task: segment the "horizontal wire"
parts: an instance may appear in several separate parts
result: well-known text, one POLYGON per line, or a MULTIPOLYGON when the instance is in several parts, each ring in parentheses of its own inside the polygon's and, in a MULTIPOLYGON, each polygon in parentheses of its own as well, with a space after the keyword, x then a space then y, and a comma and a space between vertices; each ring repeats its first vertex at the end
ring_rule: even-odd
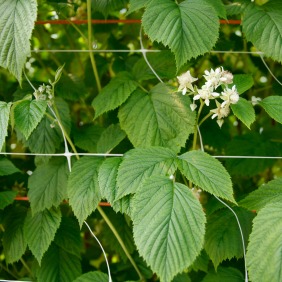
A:
MULTIPOLYGON (((36 23, 34 24, 39 25, 49 24, 54 25, 67 25, 76 24, 78 25, 83 24, 87 24, 89 20, 39 20, 34 22, 36 23)), ((140 24, 142 20, 138 19, 109 19, 105 20, 97 19, 92 19, 91 22, 93 24, 116 24, 120 23, 127 24, 131 24, 135 23, 140 24)), ((220 20, 218 21, 222 24, 236 25, 240 25, 241 24, 241 20, 220 20)))
MULTIPOLYGON (((70 156, 77 156, 75 155, 84 156, 103 157, 123 157, 124 155, 125 154, 121 154, 101 153, 70 153, 72 152, 66 153, 44 154, 42 153, 22 153, 14 152, 16 153, 10 152, 0 152, 0 155, 4 155, 29 156, 59 156, 63 157, 70 156)), ((241 159, 282 159, 282 156, 235 156, 229 155, 225 156, 223 155, 215 155, 214 158, 221 158, 232 159, 236 158, 241 159)))

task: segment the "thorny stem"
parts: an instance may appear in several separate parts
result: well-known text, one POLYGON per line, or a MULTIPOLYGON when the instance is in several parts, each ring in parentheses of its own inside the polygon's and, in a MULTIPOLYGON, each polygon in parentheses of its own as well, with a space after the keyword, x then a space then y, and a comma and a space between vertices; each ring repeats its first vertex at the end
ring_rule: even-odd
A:
MULTIPOLYGON (((91 0, 87 0, 87 11, 88 29, 88 46, 89 50, 93 50, 92 43, 92 32, 91 13, 91 0)), ((89 54, 93 71, 94 75, 97 85, 98 91, 100 92, 102 88, 101 85, 100 79, 99 77, 97 68, 93 52, 90 52, 89 54)))

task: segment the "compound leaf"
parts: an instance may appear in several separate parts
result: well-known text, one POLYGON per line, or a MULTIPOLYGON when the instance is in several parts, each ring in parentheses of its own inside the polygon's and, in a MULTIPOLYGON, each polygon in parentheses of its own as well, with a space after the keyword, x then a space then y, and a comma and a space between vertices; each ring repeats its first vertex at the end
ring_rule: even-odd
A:
POLYGON ((88 157, 83 157, 76 162, 73 167, 70 175, 67 188, 68 192, 69 202, 73 210, 73 211, 79 222, 80 226, 82 226, 84 220, 95 210, 99 203, 101 199, 101 194, 98 181, 98 171, 103 159, 88 157))
POLYGON ((171 93, 174 91, 164 84, 161 83, 152 88, 149 95, 141 91, 135 91, 129 99, 120 109, 118 114, 121 127, 127 134, 129 139, 135 147, 140 147, 161 146, 170 148, 178 152, 182 146, 184 146, 189 134, 193 132, 195 120, 195 112, 192 112, 190 108, 190 98, 177 93, 171 93))
POLYGON ((135 193, 137 189, 141 186, 146 179, 153 175, 170 175, 174 173, 176 169, 176 165, 175 160, 176 156, 173 151, 167 148, 156 147, 152 147, 147 149, 134 149, 128 152, 124 157, 124 159, 120 165, 118 172, 117 179, 117 184, 116 199, 119 199, 131 193, 135 193))
POLYGON ((97 271, 92 271, 94 272, 89 272, 82 275, 73 281, 74 282, 108 282, 109 280, 109 278, 107 274, 97 271))
POLYGON ((20 172, 20 170, 14 166, 14 165, 11 161, 6 158, 0 158, 0 176, 9 175, 19 172, 20 172))
POLYGON ((231 267, 219 267, 216 272, 213 270, 208 273, 201 282, 227 282, 225 281, 232 282, 244 282, 245 280, 243 275, 238 269, 231 267))
POLYGON ((205 227, 205 216, 202 207, 191 191, 184 185, 179 183, 175 183, 167 177, 161 176, 153 176, 146 181, 142 187, 135 194, 133 200, 133 213, 132 215, 134 239, 139 252, 144 258, 147 263, 159 276, 161 281, 168 282, 178 273, 180 273, 186 268, 191 265, 199 254, 203 246, 205 227))
POLYGON ((59 209, 51 209, 49 210, 45 209, 44 211, 36 213, 33 217, 31 212, 28 213, 24 224, 24 234, 29 247, 31 251, 39 263, 40 265, 43 256, 49 247, 51 243, 54 239, 56 232, 60 225, 61 219, 61 213, 59 209))
POLYGON ((0 192, 0 209, 4 209, 7 206, 13 203, 16 195, 17 195, 17 192, 15 191, 3 191, 5 192, 0 192))
POLYGON ((193 182, 197 186, 206 191, 216 196, 221 197, 232 202, 235 202, 233 195, 232 184, 230 176, 226 170, 218 160, 207 154, 203 152, 199 151, 191 151, 181 155, 180 155, 177 161, 180 170, 187 179, 193 182))
POLYGON ((282 281, 281 263, 282 243, 282 205, 280 201, 279 203, 270 203, 260 210, 253 222, 253 230, 250 236, 246 259, 250 280, 258 282, 271 281, 282 281))
POLYGON ((142 22, 145 31, 152 41, 162 42, 164 45, 169 47, 175 55, 177 68, 178 69, 189 60, 211 50, 215 44, 217 40, 219 32, 219 21, 215 7, 204 0, 188 0, 184 1, 179 4, 173 1, 167 0, 152 0, 147 4, 146 9, 143 15, 142 22))
POLYGON ((22 77, 22 73, 26 59, 30 54, 30 40, 37 14, 37 0, 24 1, 12 0, 9 1, 1 0, 0 5, 1 18, 0 19, 0 66, 8 69, 17 79, 21 84, 22 77))

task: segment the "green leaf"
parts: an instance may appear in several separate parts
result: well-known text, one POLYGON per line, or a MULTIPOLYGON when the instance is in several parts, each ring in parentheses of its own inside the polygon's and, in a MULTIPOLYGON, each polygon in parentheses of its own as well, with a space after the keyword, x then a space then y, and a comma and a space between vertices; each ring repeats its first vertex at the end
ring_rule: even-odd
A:
POLYGON ((130 151, 125 155, 123 160, 119 168, 117 178, 117 184, 116 199, 119 199, 131 193, 135 193, 137 189, 143 185, 144 181, 153 175, 170 175, 174 173, 176 169, 176 164, 175 162, 176 156, 173 151, 167 148, 156 147, 152 147, 147 149, 134 149, 130 151))
POLYGON ((160 280, 166 282, 171 281, 176 274, 181 272, 189 266, 196 258, 199 254, 203 246, 205 229, 205 215, 199 202, 188 188, 182 184, 173 182, 167 177, 150 177, 144 184, 142 188, 137 191, 133 199, 134 210, 132 215, 134 239, 140 254, 152 269, 160 278, 160 280))
POLYGON ((243 275, 238 269, 230 267, 219 267, 217 270, 217 271, 212 270, 206 275, 202 281, 203 282, 244 282, 245 280, 243 275))
POLYGON ((80 258, 81 257, 82 241, 81 243, 80 229, 77 220, 73 217, 62 217, 62 220, 59 228, 56 233, 56 235, 54 241, 56 244, 58 246, 63 250, 80 258))
POLYGON ((279 62, 282 62, 282 32, 281 28, 282 22, 282 5, 276 5, 272 9, 272 0, 269 3, 262 6, 254 5, 249 5, 244 14, 242 23, 243 31, 246 35, 246 39, 254 44, 256 48, 265 53, 265 55, 270 57, 279 62))
POLYGON ((42 119, 45 113, 47 106, 47 102, 45 101, 27 100, 22 100, 19 104, 18 103, 14 109, 14 113, 15 123, 18 129, 22 132, 26 139, 28 139, 30 135, 42 119))
POLYGON ((272 118, 278 122, 282 124, 282 114, 281 116, 282 110, 282 96, 269 96, 261 101, 260 103, 259 101, 259 105, 262 106, 269 115, 272 118))
POLYGON ((162 42, 164 45, 169 47, 175 55, 177 68, 178 69, 189 60, 205 53, 211 50, 215 44, 217 40, 219 32, 219 21, 217 16, 217 12, 211 4, 204 0, 189 0, 184 1, 179 4, 170 0, 153 0, 148 3, 142 19, 142 23, 144 30, 148 35, 152 41, 162 42))
POLYGON ((130 4, 129 9, 127 13, 128 14, 129 14, 142 8, 146 6, 146 4, 151 0, 130 0, 130 4))
POLYGON ((6 158, 0 158, 0 176, 9 175, 19 172, 20 172, 20 170, 14 166, 14 165, 11 161, 6 158))
MULTIPOLYGON (((235 156, 275 156, 280 154, 279 150, 274 143, 263 137, 263 135, 256 133, 250 133, 243 135, 234 137, 233 140, 228 143, 226 150, 226 155, 235 156)), ((231 174, 237 175, 248 176, 252 176, 258 174, 263 171, 267 168, 272 166, 276 161, 272 159, 262 159, 258 161, 257 159, 245 158, 231 158, 226 160, 226 167, 231 174)))
POLYGON ((69 178, 68 185, 68 192, 69 202, 75 215, 79 222, 81 228, 84 220, 96 209, 101 199, 101 194, 98 181, 98 174, 99 168, 103 160, 98 158, 88 157, 83 157, 76 162, 73 167, 69 178))
MULTIPOLYGON (((223 260, 230 259, 234 257, 238 258, 243 257, 243 253, 242 240, 238 224, 234 215, 229 209, 222 209, 215 212, 208 218, 207 222, 205 242, 205 249, 207 253, 211 259, 214 265, 216 270, 218 266, 223 260)), ((248 211, 241 208, 233 208, 233 209, 237 216, 238 216, 244 237, 245 245, 246 245, 252 226, 252 220, 254 217, 254 213, 248 211)))
POLYGON ((239 202, 239 206, 240 205, 247 208, 251 210, 255 210, 257 211, 261 209, 266 205, 270 203, 282 202, 282 178, 280 177, 260 186, 259 189, 258 189, 251 193, 245 198, 239 202))
POLYGON ((246 260, 250 278, 250 280, 258 282, 273 281, 282 281, 281 263, 282 243, 282 235, 281 231, 282 227, 282 205, 280 201, 279 203, 272 203, 267 205, 259 211, 253 223, 253 230, 250 236, 246 260))
POLYGON ((100 153, 110 153, 126 136, 125 132, 121 129, 119 124, 113 124, 104 130, 104 131, 101 135, 97 143, 97 152, 100 153))
POLYGON ((206 153, 199 151, 190 151, 181 155, 180 155, 177 161, 179 169, 188 180, 192 181, 195 185, 208 192, 219 197, 221 197, 234 203, 235 203, 233 196, 232 184, 230 176, 221 163, 216 159, 206 153))
POLYGON ((183 274, 178 274, 177 277, 176 275, 172 281, 173 282, 191 282, 191 280, 188 274, 186 273, 181 273, 183 274))
POLYGON ((107 17, 108 13, 112 11, 119 10, 126 7, 127 1, 125 0, 118 0, 120 1, 112 0, 92 0, 92 6, 95 11, 99 11, 100 12, 105 16, 107 17))
POLYGON ((205 250, 203 249, 201 253, 196 259, 191 267, 192 270, 196 272, 200 271, 199 270, 207 273, 209 268, 210 260, 210 259, 205 250))
POLYGON ((175 151, 179 151, 182 146, 184 146, 189 135, 194 131, 195 117, 195 112, 192 112, 190 108, 190 98, 179 93, 171 93, 174 91, 164 84, 159 84, 150 91, 149 95, 139 90, 134 92, 134 93, 124 105, 120 108, 118 116, 120 121, 121 127, 127 134, 129 139, 135 147, 140 147, 161 146, 171 148, 175 151))
POLYGON ((117 178, 118 169, 122 161, 122 157, 118 157, 114 158, 110 158, 105 160, 99 168, 98 179, 101 192, 101 197, 106 199, 111 205, 116 212, 121 211, 119 210, 120 206, 120 201, 115 201, 116 197, 117 189, 116 177, 117 178))
POLYGON ((250 129, 250 125, 255 121, 255 117, 256 118, 254 109, 250 101, 248 101, 245 99, 241 97, 240 97, 238 102, 235 104, 231 104, 231 108, 235 116, 239 119, 250 129))
POLYGON ((0 66, 8 69, 17 79, 21 83, 22 78, 22 73, 26 59, 30 54, 30 40, 32 32, 37 15, 37 0, 24 1, 12 0, 8 1, 0 0, 0 7, 1 16, 0 23, 0 66))
POLYGON ((221 0, 215 0, 211 1, 209 0, 205 0, 205 1, 207 5, 211 5, 215 10, 217 13, 217 14, 220 18, 227 19, 226 10, 225 6, 222 2, 221 0))
POLYGON ((24 225, 24 235, 28 244, 29 248, 37 260, 40 266, 42 258, 44 254, 48 249, 51 243, 54 239, 56 232, 60 225, 61 219, 61 213, 59 209, 53 209, 49 210, 45 209, 44 211, 37 213, 33 216, 31 212, 28 212, 24 225))
POLYGON ((58 207, 63 200, 67 198, 67 181, 69 172, 67 163, 65 158, 57 158, 52 159, 46 164, 37 167, 33 173, 29 178, 28 185, 29 190, 28 195, 30 201, 32 213, 34 214, 43 210, 51 208, 53 206, 58 207))
POLYGON ((3 191, 5 192, 0 192, 0 209, 4 209, 7 206, 13 203, 15 198, 17 194, 17 192, 15 191, 3 191))
POLYGON ((54 281, 67 282, 72 281, 81 275, 81 266, 80 259, 76 256, 66 251, 55 244, 52 244, 44 256, 42 262, 41 267, 38 271, 38 281, 41 282, 50 281, 54 281))
POLYGON ((97 143, 103 131, 103 128, 99 126, 95 125, 87 125, 75 131, 74 137, 75 145, 80 148, 86 151, 94 153, 94 152, 98 152, 97 149, 97 143))
MULTIPOLYGON (((147 53, 146 55, 148 60, 153 68, 154 69, 156 70, 158 75, 162 78, 167 78, 172 79, 176 77, 176 67, 174 61, 174 57, 172 53, 170 51, 162 50, 161 52, 155 53, 147 53)), ((135 78, 139 81, 153 79, 157 78, 155 76, 155 75, 149 67, 147 63, 145 62, 144 58, 142 58, 136 62, 134 66, 132 71, 135 78)))
POLYGON ((7 129, 8 131, 9 118, 10 108, 12 104, 13 103, 7 103, 0 101, 0 150, 2 149, 3 145, 5 142, 5 136, 6 138, 8 134, 7 129))
POLYGON ((73 281, 74 282, 108 282, 109 280, 109 278, 107 274, 97 271, 92 271, 94 272, 89 272, 82 275, 73 281))
POLYGON ((131 94, 138 87, 137 82, 134 81, 129 73, 123 72, 116 77, 112 79, 108 85, 103 88, 99 95, 95 97, 92 103, 95 110, 95 118, 96 118, 104 113, 115 109, 124 103, 128 98, 131 94))
POLYGON ((253 76, 248 74, 235 74, 233 78, 233 82, 230 86, 231 88, 234 84, 235 85, 237 90, 239 94, 241 94, 250 89, 254 84, 253 76))
POLYGON ((16 208, 11 208, 5 211, 5 225, 4 223, 5 231, 3 237, 3 243, 5 259, 7 263, 12 263, 18 261, 26 251, 27 243, 25 238, 23 229, 25 217, 27 212, 26 208, 19 206, 16 208))

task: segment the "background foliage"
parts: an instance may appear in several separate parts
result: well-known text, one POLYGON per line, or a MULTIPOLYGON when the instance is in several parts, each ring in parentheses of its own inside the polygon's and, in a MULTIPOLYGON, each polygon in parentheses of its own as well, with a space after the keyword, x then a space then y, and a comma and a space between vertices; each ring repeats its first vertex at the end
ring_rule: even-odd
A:
POLYGON ((267 67, 282 81, 282 6, 280 0, 233 1, 188 0, 182 1, 160 0, 102 0, 36 1, 0 0, 0 146, 3 152, 0 159, 0 278, 43 281, 109 281, 107 266, 101 249, 84 223, 86 219, 106 251, 113 281, 244 281, 245 270, 241 234, 234 214, 219 201, 218 196, 233 208, 239 219, 247 248, 246 263, 251 281, 281 281, 281 205, 282 185, 281 158, 264 159, 238 158, 218 159, 211 156, 267 156, 282 157, 282 110, 281 85, 267 67), (177 91, 177 76, 188 70, 202 82, 204 71, 220 66, 233 73, 240 99, 238 103, 231 106, 232 111, 221 128, 210 118, 200 125, 204 153, 201 148, 196 125, 210 111, 204 108, 200 116, 190 108, 191 98, 177 91), (76 153, 114 153, 116 157, 92 156, 75 157, 76 153), (76 22, 90 18, 102 21, 91 24, 76 22), (63 135, 74 155, 68 158, 63 135), (50 24, 47 20, 65 20, 65 24, 50 24), (145 48, 156 52, 134 52, 145 48), (112 206, 100 207, 100 203, 108 202, 112 206), (255 106, 253 97, 260 98, 255 106), (234 26, 232 20, 242 21, 234 26), (153 73, 146 59, 158 75, 153 73), (62 156, 50 156, 57 153, 62 156))

